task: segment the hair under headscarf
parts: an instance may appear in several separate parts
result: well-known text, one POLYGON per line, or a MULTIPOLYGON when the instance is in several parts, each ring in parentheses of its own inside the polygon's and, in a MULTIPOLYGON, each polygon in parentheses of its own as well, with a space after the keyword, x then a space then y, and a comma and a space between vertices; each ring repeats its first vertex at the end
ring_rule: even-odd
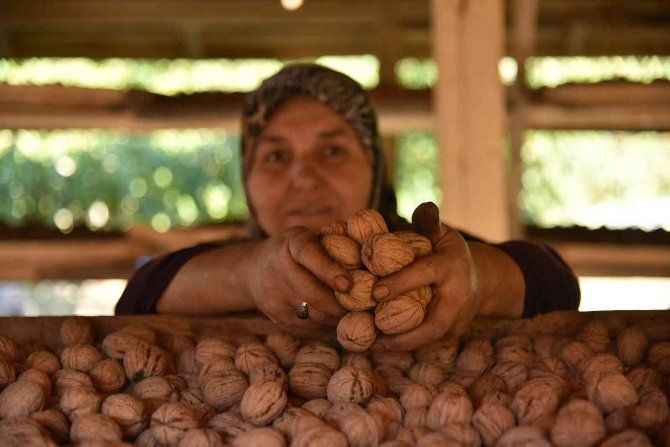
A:
POLYGON ((247 95, 242 116, 242 139, 241 144, 243 167, 243 180, 251 218, 249 222, 253 236, 261 236, 265 234, 258 225, 253 204, 250 199, 247 183, 254 161, 255 152, 258 138, 279 106, 289 99, 300 96, 311 97, 325 104, 337 113, 354 129, 364 148, 371 151, 373 158, 373 182, 368 207, 379 210, 384 216, 391 227, 402 226, 404 220, 397 215, 395 193, 386 183, 385 162, 378 130, 376 114, 367 94, 360 84, 344 74, 318 64, 292 64, 284 67, 279 72, 263 81, 259 88, 247 95))

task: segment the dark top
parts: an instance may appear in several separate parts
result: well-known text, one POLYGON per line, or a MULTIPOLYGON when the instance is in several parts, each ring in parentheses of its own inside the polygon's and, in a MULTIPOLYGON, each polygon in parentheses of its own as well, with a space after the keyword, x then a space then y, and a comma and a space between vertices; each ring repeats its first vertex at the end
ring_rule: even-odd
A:
MULTIPOLYGON (((574 273, 553 248, 547 245, 517 240, 498 244, 490 244, 508 254, 519 266, 523 274, 525 282, 525 292, 523 318, 527 318, 542 313, 558 310, 573 310, 578 308, 580 300, 579 284, 574 273)), ((225 242, 197 245, 161 256, 150 261, 140 268, 129 281, 115 309, 116 315, 129 314, 147 314, 156 313, 156 306, 159 299, 181 267, 188 261, 199 254, 226 244, 225 242)), ((466 240, 484 242, 477 238, 462 232, 466 240)))

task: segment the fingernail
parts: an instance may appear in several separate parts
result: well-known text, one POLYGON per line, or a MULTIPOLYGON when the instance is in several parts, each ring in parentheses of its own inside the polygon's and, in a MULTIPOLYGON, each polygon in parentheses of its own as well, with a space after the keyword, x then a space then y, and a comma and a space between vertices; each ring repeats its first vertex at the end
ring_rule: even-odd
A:
POLYGON ((379 301, 380 300, 388 296, 390 292, 388 288, 385 286, 382 285, 374 287, 373 291, 373 295, 375 299, 379 301))
POLYGON ((342 292, 348 292, 351 286, 350 279, 343 275, 341 275, 335 278, 335 284, 338 290, 342 292))

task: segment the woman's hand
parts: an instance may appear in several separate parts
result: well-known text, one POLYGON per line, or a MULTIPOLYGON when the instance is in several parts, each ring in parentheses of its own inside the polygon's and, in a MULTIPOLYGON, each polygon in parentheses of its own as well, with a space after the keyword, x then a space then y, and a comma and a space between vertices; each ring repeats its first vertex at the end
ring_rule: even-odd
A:
POLYGON ((315 328, 326 326, 335 327, 345 311, 335 299, 333 290, 348 291, 351 286, 351 278, 347 271, 330 257, 321 246, 318 235, 304 227, 294 227, 279 236, 269 238, 260 243, 252 256, 252 265, 247 271, 247 284, 257 309, 266 315, 271 321, 286 327, 315 328), (299 319, 296 314, 296 309, 303 301, 309 304, 309 319, 299 319))
POLYGON ((412 350, 441 338, 448 333, 455 336, 462 334, 479 311, 478 284, 477 271, 467 244, 458 232, 441 223, 437 206, 432 203, 423 203, 413 212, 412 221, 416 230, 430 239, 433 245, 433 253, 417 260, 400 271, 381 279, 376 283, 373 293, 378 301, 386 301, 401 294, 426 285, 432 286, 433 296, 424 321, 421 325, 409 332, 398 335, 379 337, 374 349, 385 350, 412 350))

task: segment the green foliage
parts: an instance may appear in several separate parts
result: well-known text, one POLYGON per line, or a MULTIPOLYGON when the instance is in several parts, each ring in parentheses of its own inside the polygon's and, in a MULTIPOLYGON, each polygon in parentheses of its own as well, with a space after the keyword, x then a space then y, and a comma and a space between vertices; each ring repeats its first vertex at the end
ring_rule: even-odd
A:
POLYGON ((117 131, 45 131, 2 131, 6 146, 0 150, 0 196, 12 198, 0 210, 0 220, 16 226, 36 221, 56 226, 67 232, 73 225, 85 223, 94 229, 124 229, 137 222, 153 225, 156 229, 165 230, 174 225, 191 225, 221 220, 242 219, 247 213, 240 176, 238 138, 215 131, 162 131, 146 134, 123 134, 117 131))
POLYGON ((398 205, 398 213, 409 220, 415 208, 422 202, 431 201, 439 204, 441 197, 439 178, 439 165, 437 144, 433 135, 428 132, 407 132, 397 139, 395 183, 398 205))

